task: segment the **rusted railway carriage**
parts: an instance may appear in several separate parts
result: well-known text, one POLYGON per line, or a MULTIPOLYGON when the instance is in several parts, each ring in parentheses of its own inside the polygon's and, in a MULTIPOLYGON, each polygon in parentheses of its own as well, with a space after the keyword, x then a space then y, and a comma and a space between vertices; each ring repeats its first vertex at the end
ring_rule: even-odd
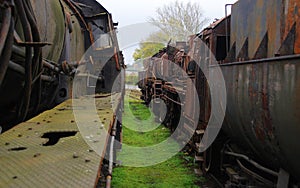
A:
MULTIPOLYGON (((181 67, 185 70, 193 82, 184 82, 184 78, 181 78, 182 82, 170 82, 158 81, 166 84, 161 86, 162 91, 160 96, 169 107, 170 116, 176 117, 179 113, 185 118, 184 127, 186 131, 193 130, 192 127, 198 127, 190 143, 195 152, 195 162, 200 162, 200 167, 205 171, 221 169, 231 178, 226 185, 231 186, 238 186, 246 183, 244 173, 267 186, 287 187, 299 183, 300 175, 300 153, 299 136, 300 132, 299 97, 299 53, 300 35, 299 30, 300 22, 299 1, 278 0, 274 1, 260 0, 240 0, 232 5, 231 15, 215 22, 198 34, 191 37, 188 43, 189 49, 183 56, 184 62, 181 67), (211 115, 211 93, 205 76, 209 74, 220 67, 226 84, 227 103, 222 130, 215 142, 205 153, 199 153, 201 146, 200 142, 211 115), (175 96, 179 93, 184 93, 183 102, 170 96, 175 96), (199 100, 200 108, 199 112, 194 111, 197 107, 196 99, 199 100), (196 87, 197 93, 193 93, 192 87, 196 87), (190 121, 199 116, 199 121, 190 121), (240 168, 233 167, 228 164, 234 164, 240 168), (183 110, 179 108, 185 103, 183 110)), ((174 126, 174 117, 164 120, 174 126)), ((154 81, 147 87, 155 88, 154 81)), ((168 59, 175 62, 174 58, 168 59)), ((149 95, 144 97, 153 97, 149 95)), ((252 185, 263 186, 258 184, 252 185)))

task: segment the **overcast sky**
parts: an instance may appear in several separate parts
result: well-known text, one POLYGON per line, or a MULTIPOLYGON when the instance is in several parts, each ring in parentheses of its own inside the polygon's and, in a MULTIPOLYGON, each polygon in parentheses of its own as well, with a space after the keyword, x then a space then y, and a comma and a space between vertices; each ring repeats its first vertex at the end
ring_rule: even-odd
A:
MULTIPOLYGON (((150 17, 156 17, 156 9, 164 5, 169 4, 177 0, 96 0, 99 2, 111 13, 112 13, 114 22, 119 22, 118 31, 118 37, 121 49, 125 55, 125 60, 127 64, 132 64, 132 54, 134 49, 138 47, 138 42, 147 37, 151 33, 156 29, 154 28, 150 29, 151 26, 146 24, 150 17)), ((225 16, 225 4, 235 3, 238 0, 188 0, 191 2, 198 2, 203 10, 204 16, 208 18, 212 22, 216 18, 221 18, 225 16)), ((178 0, 184 2, 189 2, 186 0, 178 0)))
MULTIPOLYGON (((98 0, 108 11, 112 13, 114 21, 119 23, 121 27, 128 25, 142 22, 146 22, 150 17, 155 17, 157 8, 170 3, 175 2, 175 0, 98 0)), ((191 2, 198 2, 204 11, 204 15, 210 19, 211 21, 216 18, 221 18, 225 16, 225 4, 228 4, 236 2, 236 0, 188 0, 191 2)), ((178 0, 184 2, 189 2, 186 0, 178 0)))

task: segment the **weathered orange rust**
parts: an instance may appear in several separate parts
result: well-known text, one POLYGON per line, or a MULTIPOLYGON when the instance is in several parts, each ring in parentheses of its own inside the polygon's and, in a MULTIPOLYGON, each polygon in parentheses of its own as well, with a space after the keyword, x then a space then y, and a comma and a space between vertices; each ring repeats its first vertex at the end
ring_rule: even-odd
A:
POLYGON ((289 6, 284 8, 288 11, 283 14, 286 15, 285 22, 284 21, 285 26, 285 30, 283 35, 285 39, 286 37, 293 26, 294 25, 296 24, 296 34, 295 38, 294 51, 296 54, 300 54, 300 2, 296 0, 288 0, 290 1, 286 1, 286 5, 284 6, 289 6))

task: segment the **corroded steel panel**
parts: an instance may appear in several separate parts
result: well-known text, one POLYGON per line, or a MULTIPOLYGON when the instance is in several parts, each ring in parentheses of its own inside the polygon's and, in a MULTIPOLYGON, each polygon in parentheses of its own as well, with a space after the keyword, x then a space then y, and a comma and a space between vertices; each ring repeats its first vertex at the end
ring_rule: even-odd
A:
POLYGON ((223 128, 230 136, 246 149, 254 153, 256 157, 273 168, 283 168, 289 171, 293 176, 300 177, 300 150, 299 146, 300 124, 300 113, 299 104, 300 100, 299 96, 300 90, 300 70, 299 57, 280 59, 277 58, 266 61, 241 63, 234 63, 230 65, 221 66, 226 83, 227 91, 227 109, 225 121, 223 128))
POLYGON ((85 52, 85 40, 89 40, 88 39, 84 37, 84 32, 82 32, 82 27, 81 27, 79 22, 75 15, 74 11, 71 10, 69 6, 66 5, 65 1, 61 1, 65 14, 65 23, 67 27, 66 28, 65 44, 67 45, 65 48, 66 59, 70 62, 72 62, 80 60, 85 52))
POLYGON ((282 23, 282 28, 283 36, 282 40, 284 40, 293 26, 295 23, 296 25, 296 31, 295 40, 296 42, 294 46, 294 51, 297 55, 298 54, 300 53, 300 18, 300 4, 299 0, 286 0, 285 2, 284 9, 284 13, 282 14, 284 26, 282 23))
POLYGON ((300 54, 300 33, 298 28, 300 24, 300 10, 297 8, 300 6, 300 2, 296 0, 275 0, 271 1, 265 0, 241 0, 232 6, 231 25, 231 47, 236 42, 236 54, 239 54, 243 46, 244 42, 248 39, 249 43, 248 48, 249 59, 255 58, 255 55, 259 49, 261 43, 266 35, 268 35, 268 43, 265 57, 273 57, 276 55, 280 55, 279 50, 283 44, 294 25, 296 24, 295 41, 290 41, 289 45, 292 46, 294 51, 282 55, 300 54))
POLYGON ((43 47, 43 57, 50 60, 57 62, 59 59, 64 46, 65 28, 65 22, 63 10, 59 0, 43 1, 31 0, 32 7, 35 15, 42 42, 48 42, 52 44, 48 46, 43 47))
MULTIPOLYGON (((30 0, 37 20, 38 26, 39 31, 41 35, 41 41, 53 44, 43 47, 43 56, 47 59, 58 62, 62 54, 62 50, 65 48, 66 52, 63 52, 68 54, 68 61, 77 61, 81 59, 85 51, 85 43, 89 39, 85 39, 84 32, 87 28, 82 28, 77 17, 79 12, 75 12, 65 1, 55 0, 49 1, 44 1, 30 0)), ((98 13, 106 11, 102 6, 98 4, 103 9, 99 9, 98 13)), ((97 40, 99 36, 95 36, 97 40)), ((104 22, 104 19, 100 21, 104 22)))

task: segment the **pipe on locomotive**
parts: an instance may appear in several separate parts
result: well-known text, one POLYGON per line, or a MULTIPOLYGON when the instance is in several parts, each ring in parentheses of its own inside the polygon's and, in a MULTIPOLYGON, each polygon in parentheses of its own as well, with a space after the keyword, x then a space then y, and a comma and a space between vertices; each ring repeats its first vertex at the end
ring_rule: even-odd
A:
POLYGON ((1 86, 3 81, 7 70, 11 54, 11 48, 13 44, 13 36, 14 26, 13 9, 14 3, 11 1, 6 1, 2 3, 4 8, 5 9, 2 14, 3 14, 3 19, 0 21, 3 23, 1 27, 0 34, 0 59, 2 60, 0 66, 0 88, 1 86))
MULTIPOLYGON (((229 36, 228 31, 228 23, 229 25, 228 20, 226 20, 225 25, 225 32, 226 36, 228 36, 229 36)), ((228 6, 232 6, 234 4, 226 4, 225 7, 225 17, 228 17, 228 8, 227 10, 228 6)), ((229 50, 229 42, 228 37, 227 37, 226 38, 226 51, 228 54, 229 50)))
POLYGON ((114 151, 114 145, 116 134, 117 127, 117 123, 118 121, 116 117, 114 117, 114 124, 111 131, 111 139, 109 155, 109 161, 108 174, 106 178, 106 188, 110 188, 111 186, 112 175, 113 167, 114 151))
MULTIPOLYGON (((13 103, 15 109, 4 122, 14 124, 25 120, 29 115, 37 113, 43 103, 42 98, 44 94, 42 93, 43 87, 42 82, 54 83, 59 80, 59 75, 73 75, 75 72, 75 67, 79 64, 76 62, 74 66, 68 62, 64 62, 60 64, 53 62, 42 57, 42 47, 43 47, 52 43, 45 42, 41 42, 40 32, 38 28, 38 24, 36 15, 32 6, 34 6, 31 1, 21 0, 2 0, 0 3, 0 24, 1 22, 0 31, 0 88, 4 97, 9 95, 10 90, 8 82, 7 84, 8 79, 20 78, 18 81, 15 89, 23 94, 17 97, 15 92, 14 99, 10 97, 10 103, 13 103), (29 107, 34 104, 34 108, 29 107), (22 84, 19 83, 21 79, 22 84), (52 74, 47 74, 49 72, 52 74)), ((7 104, 4 102, 5 105, 11 105, 7 103, 7 104)))

